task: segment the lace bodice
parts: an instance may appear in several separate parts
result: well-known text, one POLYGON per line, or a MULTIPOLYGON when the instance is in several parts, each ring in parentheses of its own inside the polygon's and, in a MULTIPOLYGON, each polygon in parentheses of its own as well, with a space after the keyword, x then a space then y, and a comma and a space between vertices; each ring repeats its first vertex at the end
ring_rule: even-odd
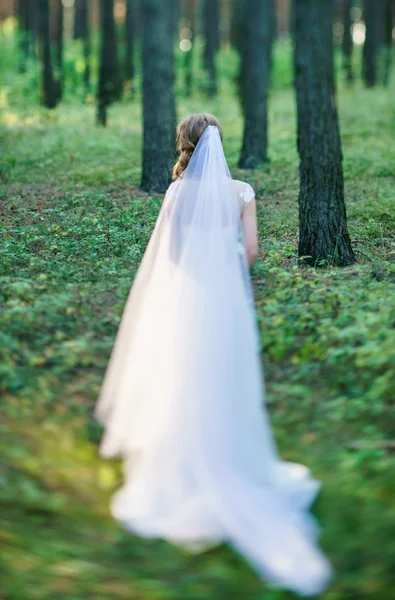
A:
MULTIPOLYGON (((236 193, 238 198, 240 209, 240 214, 242 214, 249 203, 255 197, 255 193, 251 185, 245 182, 238 180, 233 180, 235 185, 236 193)), ((169 187, 168 192, 174 188, 177 184, 179 180, 175 180, 169 187)))

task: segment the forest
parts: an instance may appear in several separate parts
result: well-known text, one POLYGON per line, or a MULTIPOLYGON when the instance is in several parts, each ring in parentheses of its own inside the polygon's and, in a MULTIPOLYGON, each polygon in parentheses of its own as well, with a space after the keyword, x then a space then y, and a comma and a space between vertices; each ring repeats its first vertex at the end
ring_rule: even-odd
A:
POLYGON ((0 541, 0 598, 7 600, 116 600, 287 600, 293 594, 265 585, 242 559, 225 545, 196 556, 157 540, 141 540, 124 531, 110 516, 107 502, 123 477, 120 461, 102 461, 97 453, 102 430, 92 415, 126 298, 151 234, 175 163, 175 127, 180 118, 197 111, 216 114, 224 130, 224 149, 233 177, 249 182, 256 192, 259 230, 259 259, 252 272, 266 386, 266 402, 282 457, 308 465, 323 487, 313 509, 320 527, 320 543, 334 567, 334 580, 322 600, 393 600, 395 587, 395 222, 395 2, 391 0, 0 0, 0 541))

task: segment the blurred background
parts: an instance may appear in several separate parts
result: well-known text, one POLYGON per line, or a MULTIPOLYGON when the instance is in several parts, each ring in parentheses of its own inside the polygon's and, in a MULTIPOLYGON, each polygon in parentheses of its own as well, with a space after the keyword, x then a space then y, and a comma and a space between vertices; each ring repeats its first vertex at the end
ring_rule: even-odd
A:
MULTIPOLYGON (((0 327, 0 390, 2 395, 0 432, 0 597, 9 600, 100 599, 155 600, 284 600, 292 594, 267 588, 235 553, 223 546, 195 558, 162 542, 139 540, 122 531, 108 516, 108 499, 121 480, 121 464, 98 460, 97 449, 101 431, 91 416, 126 298, 155 222, 174 160, 174 136, 176 121, 193 112, 213 112, 224 128, 224 148, 233 176, 250 182, 256 190, 260 239, 260 259, 252 272, 267 384, 267 402, 282 457, 307 464, 324 485, 314 509, 322 528, 321 543, 336 568, 334 584, 321 598, 333 600, 393 600, 395 587, 395 284, 394 271, 395 127, 394 73, 395 3, 391 0, 133 0, 0 0, 0 327), (343 176, 351 247, 349 261, 325 264, 325 269, 300 269, 298 205, 300 174, 307 173, 305 133, 315 122, 325 138, 341 127, 333 162, 337 162, 342 202, 343 176)), ((314 139, 308 159, 312 171, 321 164, 320 142, 314 139)))

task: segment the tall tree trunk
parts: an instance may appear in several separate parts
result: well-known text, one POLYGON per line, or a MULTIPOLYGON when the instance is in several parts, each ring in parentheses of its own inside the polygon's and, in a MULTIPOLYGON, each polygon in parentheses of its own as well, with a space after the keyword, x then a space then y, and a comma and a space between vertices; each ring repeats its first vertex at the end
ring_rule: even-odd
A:
POLYGON ((106 115, 107 107, 114 101, 120 98, 121 93, 120 89, 121 87, 119 73, 119 67, 117 51, 117 45, 116 30, 114 16, 114 0, 101 0, 100 7, 100 22, 101 36, 100 59, 98 94, 98 107, 97 118, 98 124, 106 126, 106 115))
POLYGON ((134 60, 135 46, 136 24, 137 11, 136 10, 136 0, 126 0, 125 32, 125 77, 126 81, 133 81, 135 74, 135 65, 134 60))
POLYGON ((75 3, 74 26, 73 33, 74 39, 81 39, 83 44, 84 66, 84 73, 83 77, 86 90, 89 90, 90 86, 90 78, 91 74, 90 65, 90 42, 89 19, 89 9, 88 0, 76 0, 75 3))
POLYGON ((273 26, 274 0, 246 0, 241 39, 241 59, 240 82, 241 98, 244 115, 244 129, 243 144, 239 164, 240 168, 252 169, 267 159, 267 102, 270 77, 271 53, 273 38, 273 26))
POLYGON ((230 38, 230 43, 239 53, 241 56, 241 46, 243 31, 242 27, 244 18, 245 10, 246 0, 231 0, 231 15, 230 38))
POLYGON ((277 38, 278 30, 278 19, 276 9, 277 11, 277 0, 272 0, 272 5, 270 9, 269 17, 270 21, 270 24, 271 38, 273 44, 277 38))
POLYGON ((299 255, 306 263, 314 266, 332 264, 343 266, 355 262, 347 227, 342 162, 342 153, 337 111, 335 100, 332 27, 332 0, 294 0, 295 53, 294 57, 298 126, 298 148, 300 159, 299 223, 300 234, 299 245, 299 255))
POLYGON ((57 84, 55 80, 51 58, 50 24, 49 0, 38 0, 39 20, 39 50, 42 73, 42 92, 41 94, 42 104, 48 108, 53 108, 57 105, 59 98, 59 93, 57 84))
POLYGON ((221 14, 220 23, 220 47, 223 46, 228 47, 230 43, 231 20, 232 6, 232 0, 220 0, 220 16, 221 14))
POLYGON ((181 0, 171 0, 169 10, 171 11, 172 17, 173 31, 173 35, 174 35, 178 36, 181 13, 181 0))
POLYGON ((101 0, 89 0, 90 14, 90 24, 92 29, 95 30, 100 27, 100 4, 101 0))
POLYGON ((18 24, 19 48, 20 53, 19 60, 19 71, 22 73, 26 72, 26 64, 30 57, 31 38, 30 21, 30 14, 28 0, 18 0, 16 7, 17 12, 18 24))
POLYGON ((214 96, 217 92, 217 73, 215 61, 216 54, 220 44, 219 21, 220 19, 219 0, 204 0, 203 24, 206 43, 204 49, 204 66, 208 75, 208 84, 207 91, 210 96, 214 96))
POLYGON ((346 80, 350 85, 353 81, 352 57, 353 51, 352 22, 351 15, 351 11, 353 4, 353 0, 344 0, 343 13, 343 23, 344 27, 342 48, 343 52, 343 68, 346 76, 346 80))
POLYGON ((61 100, 63 93, 63 36, 64 16, 62 0, 51 0, 50 8, 51 36, 51 55, 54 66, 54 75, 56 84, 58 100, 59 102, 61 100))
POLYGON ((196 0, 186 0, 185 5, 186 13, 185 11, 186 21, 190 30, 190 39, 191 45, 190 50, 185 52, 184 66, 185 70, 185 92, 188 97, 192 95, 193 79, 193 63, 195 48, 195 40, 196 18, 196 0))
POLYGON ((168 3, 161 0, 141 0, 142 16, 143 84, 143 167, 141 187, 144 191, 161 193, 166 190, 171 180, 171 170, 174 159, 174 151, 176 118, 175 101, 173 89, 174 81, 174 50, 173 41, 174 25, 168 3))
POLYGON ((30 0, 27 0, 28 4, 28 20, 30 32, 30 50, 32 58, 37 59, 39 58, 38 53, 38 42, 40 35, 40 17, 39 0, 34 0, 34 2, 30 2, 30 0))
POLYGON ((383 22, 383 0, 364 0, 364 10, 363 15, 366 27, 366 36, 363 51, 363 78, 367 87, 371 87, 375 86, 377 82, 378 66, 378 59, 380 48, 382 42, 383 22))
POLYGON ((393 37, 392 36, 394 19, 395 15, 394 10, 394 4, 393 0, 386 0, 385 12, 384 35, 384 55, 383 84, 388 87, 389 83, 392 63, 393 41, 393 37))
POLYGON ((87 37, 89 30, 88 19, 89 15, 88 10, 88 0, 75 0, 74 7, 74 12, 73 35, 74 39, 78 39, 87 37))

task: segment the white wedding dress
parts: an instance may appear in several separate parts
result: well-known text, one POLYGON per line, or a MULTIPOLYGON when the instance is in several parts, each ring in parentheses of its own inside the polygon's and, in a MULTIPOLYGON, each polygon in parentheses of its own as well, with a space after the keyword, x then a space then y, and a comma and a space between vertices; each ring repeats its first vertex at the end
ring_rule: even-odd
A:
POLYGON ((236 548, 266 580, 304 595, 315 595, 324 589, 330 577, 330 565, 315 545, 316 528, 308 510, 317 493, 319 485, 302 465, 283 462, 278 456, 264 407, 264 392, 250 279, 242 241, 241 212, 253 195, 250 185, 232 180, 226 163, 218 130, 215 126, 209 126, 202 136, 183 176, 169 187, 152 236, 126 305, 96 411, 97 417, 106 426, 100 450, 104 457, 120 456, 124 457, 125 483, 113 498, 111 507, 114 517, 139 536, 160 538, 196 550, 224 541, 236 548))

